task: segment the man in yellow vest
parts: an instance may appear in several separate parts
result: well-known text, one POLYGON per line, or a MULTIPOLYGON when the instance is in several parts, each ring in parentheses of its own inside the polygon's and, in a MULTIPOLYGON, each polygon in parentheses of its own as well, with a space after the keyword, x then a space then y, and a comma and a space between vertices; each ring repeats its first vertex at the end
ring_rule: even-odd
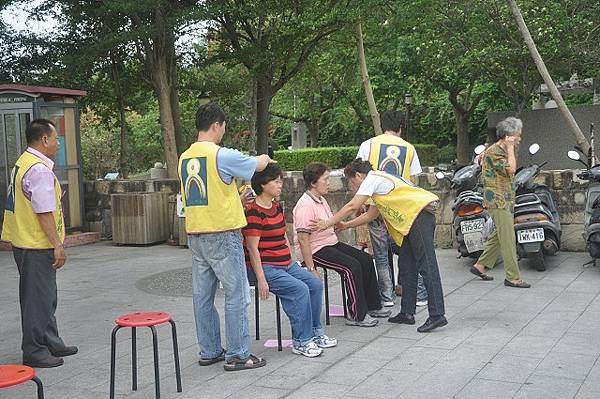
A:
POLYGON ((59 148, 58 135, 54 124, 50 120, 39 119, 31 122, 26 130, 27 150, 19 157, 11 174, 9 191, 4 213, 4 219, 1 240, 12 243, 13 255, 20 274, 19 293, 21 313, 23 363, 32 367, 45 368, 56 367, 64 364, 62 357, 73 355, 79 350, 74 346, 66 346, 59 336, 55 314, 57 303, 56 271, 66 263, 66 257, 63 245, 65 234, 61 200, 62 194, 60 183, 52 171, 54 164, 51 158, 55 157, 59 148))
MULTIPOLYGON (((422 172, 420 162, 414 146, 401 137, 402 129, 405 120, 402 112, 389 110, 381 115, 381 127, 383 134, 378 135, 363 142, 359 148, 357 158, 370 162, 374 170, 384 171, 396 177, 401 177, 412 181, 416 175, 422 172)), ((377 272, 381 299, 384 306, 394 306, 394 284, 391 273, 393 266, 389 254, 388 233, 382 218, 377 218, 368 224, 369 230, 377 272)), ((427 304, 427 292, 423 284, 422 277, 419 277, 417 300, 418 306, 423 306, 427 304)))
POLYGON ((228 371, 251 369, 264 366, 267 361, 250 354, 247 306, 251 303, 244 254, 241 230, 247 223, 242 204, 234 178, 250 181, 255 171, 262 171, 271 160, 267 154, 254 157, 246 156, 238 151, 218 146, 225 133, 226 117, 222 108, 213 102, 199 107, 196 114, 196 124, 198 139, 179 158, 179 173, 183 203, 185 208, 186 228, 188 235, 188 244, 192 252, 193 301, 198 341, 201 350, 199 364, 203 366, 225 360, 224 369, 228 371), (219 315, 214 305, 215 294, 220 280, 225 296, 225 316, 226 350, 222 347, 219 315))
POLYGON ((447 324, 442 286, 434 246, 435 218, 434 209, 439 200, 436 195, 418 187, 408 180, 382 171, 373 171, 370 162, 357 159, 346 166, 344 173, 356 195, 339 211, 327 220, 315 221, 313 228, 322 230, 335 226, 340 230, 359 226, 382 216, 395 245, 403 247, 403 254, 406 259, 401 269, 403 286, 403 292, 400 312, 387 321, 400 324, 415 325, 416 300, 418 275, 422 274, 429 296, 428 306, 429 318, 416 331, 421 332, 428 332, 447 324), (376 205, 369 208, 368 212, 348 222, 342 222, 345 218, 355 213, 370 198, 376 205))

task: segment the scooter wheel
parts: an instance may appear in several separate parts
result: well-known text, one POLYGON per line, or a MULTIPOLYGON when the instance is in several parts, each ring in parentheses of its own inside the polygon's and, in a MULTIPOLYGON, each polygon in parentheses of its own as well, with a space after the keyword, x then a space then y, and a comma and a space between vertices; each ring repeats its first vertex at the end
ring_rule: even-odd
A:
POLYGON ((536 253, 533 259, 534 264, 537 271, 540 272, 546 271, 545 261, 543 251, 538 251, 540 252, 536 253))

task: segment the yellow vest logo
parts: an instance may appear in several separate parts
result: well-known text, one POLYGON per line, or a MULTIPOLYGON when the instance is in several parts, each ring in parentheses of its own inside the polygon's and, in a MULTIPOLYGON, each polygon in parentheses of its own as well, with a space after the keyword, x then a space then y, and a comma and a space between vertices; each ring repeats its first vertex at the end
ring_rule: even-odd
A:
POLYGON ((207 164, 206 157, 196 157, 194 158, 183 159, 181 168, 182 174, 182 179, 184 183, 184 188, 185 206, 189 207, 194 206, 208 206, 207 164))
POLYGON ((407 147, 385 144, 380 145, 378 164, 377 170, 383 171, 397 177, 402 176, 407 155, 407 147))

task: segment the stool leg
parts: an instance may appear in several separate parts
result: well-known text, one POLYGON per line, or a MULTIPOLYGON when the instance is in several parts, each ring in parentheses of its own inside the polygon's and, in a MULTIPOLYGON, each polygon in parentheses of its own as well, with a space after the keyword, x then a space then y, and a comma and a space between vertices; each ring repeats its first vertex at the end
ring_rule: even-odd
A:
POLYGON ((110 376, 110 399, 114 399, 115 383, 115 374, 116 352, 116 335, 117 331, 121 329, 121 327, 117 325, 113 330, 111 336, 111 353, 110 376))
POLYGON ((277 331, 278 347, 278 351, 282 351, 282 344, 281 329, 280 308, 280 300, 278 296, 276 296, 276 313, 277 331))
POLYGON ((176 326, 174 320, 168 320, 172 327, 172 334, 173 344, 174 356, 176 376, 177 386, 177 392, 182 392, 181 376, 180 367, 178 348, 178 344, 176 326))
POLYGON ((132 390, 135 391, 137 390, 137 359, 136 340, 137 336, 136 331, 136 327, 131 327, 132 333, 132 390))
POLYGON ((37 395, 38 399, 44 399, 43 385, 41 381, 41 380, 37 379, 39 378, 35 376, 31 379, 36 383, 37 387, 37 395))
POLYGON ((326 310, 325 308, 326 318, 326 325, 330 325, 330 317, 329 300, 328 279, 327 269, 323 267, 324 286, 325 298, 325 302, 326 310))
POLYGON ((259 316, 259 292, 257 284, 256 284, 254 289, 255 293, 255 324, 256 340, 260 340, 259 316))
POLYGON ((341 274, 341 284, 342 294, 343 304, 344 314, 344 318, 346 318, 348 317, 347 312, 347 305, 346 292, 345 279, 341 274))
POLYGON ((156 399, 160 399, 160 386, 159 367, 158 344, 157 334, 154 326, 149 326, 152 332, 153 347, 154 355, 154 360, 155 382, 155 395, 156 399))

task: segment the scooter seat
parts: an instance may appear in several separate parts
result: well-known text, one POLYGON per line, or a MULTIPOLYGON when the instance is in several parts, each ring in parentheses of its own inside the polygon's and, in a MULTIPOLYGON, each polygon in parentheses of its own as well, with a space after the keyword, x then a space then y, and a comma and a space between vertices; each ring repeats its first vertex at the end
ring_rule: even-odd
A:
POLYGON ((541 203, 540 199, 537 195, 532 193, 527 193, 529 194, 524 194, 517 196, 515 200, 516 204, 516 206, 528 204, 534 204, 541 203))

